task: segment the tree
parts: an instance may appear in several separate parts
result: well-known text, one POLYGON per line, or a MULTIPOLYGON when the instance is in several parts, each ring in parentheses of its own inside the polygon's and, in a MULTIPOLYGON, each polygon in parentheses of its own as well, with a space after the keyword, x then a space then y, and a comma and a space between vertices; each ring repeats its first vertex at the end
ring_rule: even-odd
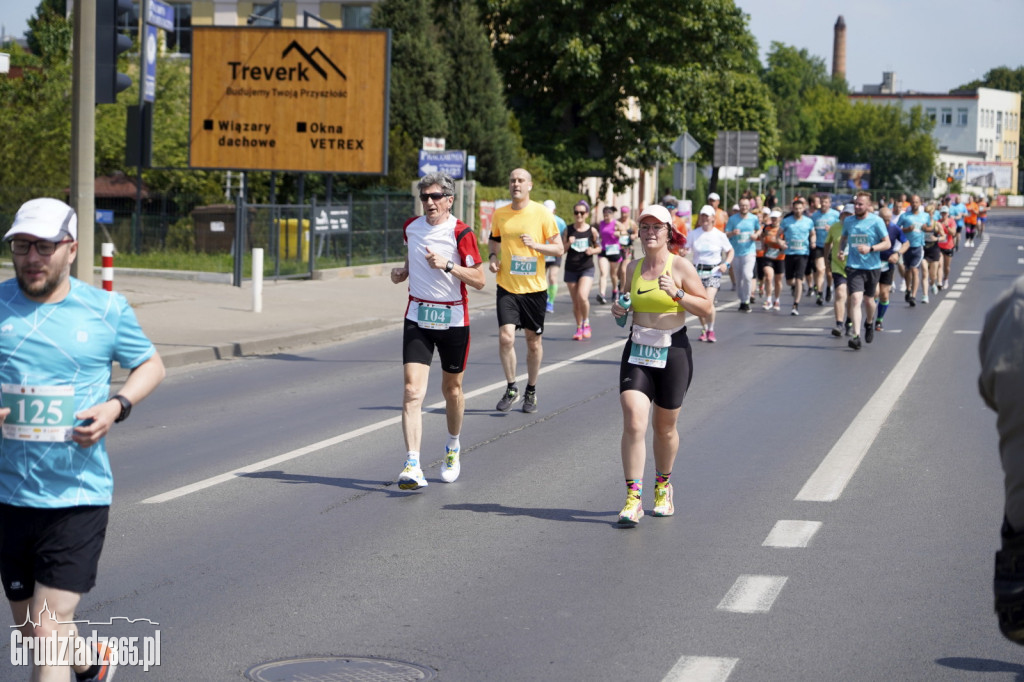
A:
MULTIPOLYGON (((529 151, 549 158, 560 184, 573 187, 588 175, 602 175, 618 189, 630 182, 621 165, 650 168, 657 162, 674 160, 669 150, 672 140, 691 127, 691 119, 714 118, 709 109, 714 94, 701 88, 737 73, 759 73, 756 43, 747 28, 747 18, 732 0, 615 0, 601 4, 579 0, 479 0, 491 33, 496 60, 507 84, 510 103, 522 125, 524 143, 529 151)), ((776 122, 766 118, 758 129, 767 139, 776 122)), ((696 138, 707 148, 714 140, 705 136, 696 138)))
POLYGON ((66 16, 66 0, 42 0, 36 9, 36 13, 27 21, 29 28, 26 34, 26 42, 31 53, 36 55, 48 65, 60 63, 69 57, 72 27, 66 16))
MULTIPOLYGON (((1003 65, 989 70, 982 79, 975 80, 958 88, 971 90, 984 87, 1019 93, 1024 97, 1024 66, 1019 66, 1015 70, 1003 65)), ((1018 141, 1018 150, 1024 148, 1024 127, 1022 125, 1018 141)), ((1024 154, 1018 154, 1018 168, 1024 170, 1024 154)))
POLYGON ((488 185, 504 185, 511 170, 522 165, 525 154, 522 148, 522 140, 513 129, 510 112, 504 100, 504 85, 496 68, 488 39, 477 7, 468 0, 443 0, 440 4, 437 23, 441 28, 441 38, 450 60, 448 96, 444 103, 450 126, 448 146, 454 149, 465 149, 477 157, 477 179, 488 185))

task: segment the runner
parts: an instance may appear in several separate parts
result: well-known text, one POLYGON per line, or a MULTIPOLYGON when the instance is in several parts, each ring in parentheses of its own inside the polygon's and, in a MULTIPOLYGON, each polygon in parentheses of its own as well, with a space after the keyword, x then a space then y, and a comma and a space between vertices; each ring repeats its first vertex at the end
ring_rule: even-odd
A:
POLYGON ((622 250, 617 232, 617 224, 614 218, 615 208, 606 205, 603 210, 603 219, 598 225, 598 229, 601 236, 602 251, 598 259, 599 271, 599 278, 597 300, 598 304, 605 304, 609 302, 605 295, 610 274, 612 284, 612 300, 617 299, 619 286, 618 273, 618 265, 622 258, 622 250))
POLYGON ((951 269, 951 261, 956 249, 956 244, 958 235, 955 220, 951 217, 952 211, 952 207, 944 207, 939 210, 942 215, 940 222, 943 230, 944 237, 938 244, 942 257, 942 263, 940 276, 941 280, 940 289, 948 289, 949 285, 949 277, 951 269))
POLYGON ((924 233, 924 255, 921 269, 923 280, 922 303, 928 304, 929 300, 929 294, 937 294, 940 282, 939 277, 941 254, 939 244, 940 237, 944 236, 941 223, 942 216, 933 201, 926 206, 925 211, 930 217, 930 222, 923 227, 924 233))
POLYGON ((875 332, 885 331, 883 321, 890 304, 894 276, 899 260, 909 247, 909 243, 902 229, 892 221, 891 209, 884 207, 878 213, 879 217, 886 226, 890 241, 890 248, 880 254, 881 265, 878 292, 878 311, 875 323, 875 332))
POLYGON ((771 225, 771 209, 765 205, 760 211, 759 220, 761 232, 761 236, 755 240, 755 254, 756 252, 754 275, 756 294, 752 294, 750 302, 752 306, 755 301, 755 295, 763 299, 765 295, 764 270, 764 246, 763 237, 765 229, 771 225))
POLYGON ((964 229, 964 219, 968 210, 958 194, 954 200, 951 196, 950 215, 956 222, 956 234, 954 250, 959 250, 960 242, 964 229))
MULTIPOLYGON (((69 666, 79 682, 109 681, 118 665, 117 647, 77 637, 77 643, 90 659, 59 666, 75 629, 75 613, 82 596, 94 587, 106 535, 113 490, 113 478, 105 440, 114 425, 128 418, 133 407, 148 396, 165 377, 164 365, 153 344, 143 332, 125 296, 89 286, 69 274, 78 254, 77 217, 71 206, 51 198, 29 200, 20 207, 5 238, 10 247, 15 277, 0 283, 0 384, 2 388, 0 455, 0 574, 15 626, 25 638, 46 638, 54 645, 50 661, 41 639, 25 639, 40 644, 26 662, 39 662, 27 674, 34 680, 70 680, 69 666), (114 361, 131 372, 117 394, 110 396, 111 368, 114 361)), ((82 266, 92 267, 92 253, 82 266)))
POLYGON ((785 251, 780 241, 781 231, 780 227, 782 215, 781 210, 773 209, 769 216, 770 222, 762 234, 762 242, 764 246, 763 275, 765 290, 765 298, 763 306, 765 311, 772 310, 779 311, 781 306, 780 302, 783 279, 785 268, 785 251))
POLYGON ((720 231, 724 232, 729 216, 727 212, 720 207, 720 197, 715 191, 708 194, 708 205, 712 206, 715 212, 714 219, 714 227, 720 231))
MULTIPOLYGON (((632 301, 633 324, 620 361, 620 402, 623 414, 621 456, 627 491, 626 502, 618 518, 620 526, 634 527, 643 516, 642 493, 646 454, 645 437, 653 402, 653 445, 656 473, 653 515, 657 517, 673 516, 674 511, 673 492, 670 480, 679 446, 678 419, 684 397, 692 377, 692 356, 685 325, 686 313, 707 317, 712 308, 694 266, 687 259, 670 254, 668 243, 671 233, 671 214, 663 206, 653 205, 642 212, 639 221, 645 256, 631 264, 627 274, 632 301)), ((628 312, 615 301, 612 305, 612 316, 622 317, 628 312)))
POLYGON ((702 326, 702 332, 698 340, 713 343, 717 341, 714 329, 716 314, 714 303, 721 284, 721 276, 730 269, 733 258, 732 245, 724 233, 716 229, 713 222, 715 209, 705 204, 698 216, 698 223, 691 246, 694 264, 711 304, 708 314, 699 316, 702 326))
POLYGON ((416 183, 425 215, 408 219, 402 228, 407 251, 404 266, 391 270, 391 281, 397 284, 409 280, 409 298, 405 312, 403 338, 403 362, 404 384, 402 426, 407 451, 405 465, 397 481, 401 490, 415 490, 428 486, 420 462, 422 427, 422 404, 427 390, 429 370, 436 349, 442 365, 442 392, 445 398, 448 435, 441 475, 443 482, 454 482, 460 474, 460 437, 464 414, 463 379, 470 343, 467 283, 478 290, 484 287, 485 278, 476 237, 471 228, 451 214, 455 188, 454 180, 445 173, 435 172, 424 176, 416 183))
POLYGON ((844 219, 839 246, 839 257, 847 263, 847 285, 849 292, 849 316, 855 333, 848 343, 849 347, 855 350, 861 350, 860 326, 862 315, 862 303, 866 311, 864 340, 868 343, 873 342, 876 307, 874 299, 881 268, 880 253, 889 249, 891 245, 885 225, 881 218, 870 212, 871 202, 870 194, 862 191, 857 193, 854 200, 854 215, 844 219))
POLYGON ((964 218, 965 228, 964 233, 965 247, 974 247, 974 241, 978 225, 979 213, 979 205, 971 195, 965 207, 966 211, 964 218))
POLYGON ((826 272, 824 250, 823 246, 827 238, 830 228, 839 218, 839 212, 831 207, 831 195, 825 194, 820 197, 821 208, 810 215, 815 227, 815 248, 811 250, 808 267, 812 268, 813 278, 813 290, 816 295, 816 305, 820 306, 824 305, 823 294, 830 288, 825 276, 826 272))
POLYGON ((750 199, 742 198, 739 203, 739 212, 731 217, 727 224, 725 232, 733 248, 737 287, 737 296, 739 300, 739 311, 747 313, 751 312, 750 300, 751 296, 751 283, 753 278, 756 255, 755 240, 760 237, 761 231, 760 223, 755 215, 750 212, 750 199))
POLYGON ((574 207, 574 224, 563 234, 563 244, 565 252, 565 271, 564 280, 569 290, 573 306, 573 312, 577 327, 572 340, 591 339, 592 332, 589 320, 589 296, 593 282, 595 266, 593 256, 601 252, 600 237, 596 228, 587 222, 590 207, 586 201, 580 200, 574 207))
MULTIPOLYGON (((547 313, 554 313, 554 302, 559 288, 558 281, 559 271, 562 265, 562 256, 545 256, 545 260, 546 276, 548 284, 546 310, 547 313)), ((564 234, 566 227, 565 221, 555 213, 556 209, 556 204, 553 200, 549 199, 543 202, 543 205, 551 211, 553 215, 560 234, 564 234)))
POLYGON ((798 196, 793 199, 791 215, 783 219, 781 226, 782 236, 778 241, 786 252, 785 265, 787 283, 791 286, 791 290, 794 300, 790 315, 799 316, 799 303, 802 297, 803 281, 807 260, 811 251, 815 246, 815 235, 813 221, 804 215, 805 205, 803 198, 798 196))
POLYGON ((989 205, 988 197, 984 195, 980 195, 977 202, 978 204, 978 218, 976 230, 976 237, 981 237, 987 224, 989 205))
MULTIPOLYGON (((923 260, 925 235, 924 227, 930 225, 931 216, 924 211, 920 196, 915 194, 911 198, 911 208, 900 216, 897 223, 906 235, 909 246, 903 257, 907 283, 906 302, 912 307, 916 306, 916 299, 918 288, 921 282, 921 265, 923 260)), ((927 290, 925 290, 924 296, 927 297, 927 290)))
POLYGON ((500 411, 507 411, 521 398, 516 383, 515 330, 523 328, 526 336, 528 382, 523 399, 523 411, 530 414, 537 411, 536 384, 543 356, 542 337, 547 297, 543 255, 563 255, 564 247, 551 212, 530 199, 532 177, 528 171, 520 168, 511 172, 509 182, 511 204, 498 208, 493 215, 492 233, 489 240, 489 269, 497 275, 497 315, 499 327, 499 355, 508 385, 496 407, 500 411))
POLYGON ((848 318, 846 262, 845 256, 841 256, 839 248, 845 219, 853 214, 852 202, 840 209, 839 219, 830 228, 823 248, 830 265, 830 275, 832 282, 834 315, 835 325, 831 331, 833 336, 841 338, 845 332, 847 336, 851 335, 852 324, 848 318))
POLYGON ((638 237, 637 231, 638 227, 635 221, 630 218, 630 206, 620 206, 620 216, 616 225, 616 234, 618 235, 623 257, 620 261, 617 276, 620 283, 620 288, 624 288, 623 282, 625 281, 625 269, 634 257, 634 246, 638 237))

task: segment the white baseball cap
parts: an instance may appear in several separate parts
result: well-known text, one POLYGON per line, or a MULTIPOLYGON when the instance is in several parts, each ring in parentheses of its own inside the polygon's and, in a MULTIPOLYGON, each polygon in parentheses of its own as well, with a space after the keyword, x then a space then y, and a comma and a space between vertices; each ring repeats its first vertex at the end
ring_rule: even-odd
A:
POLYGON ((776 209, 771 211, 770 216, 772 218, 782 217, 782 213, 780 210, 776 209))
POLYGON ((659 204, 654 204, 644 209, 640 215, 638 221, 642 221, 645 217, 650 216, 656 218, 659 222, 664 223, 671 224, 672 220, 671 216, 667 208, 659 204))
POLYGON ((711 201, 720 201, 720 197, 717 193, 713 192, 708 195, 708 200, 711 201))
POLYGON ((19 208, 12 225, 4 239, 8 240, 22 235, 35 237, 42 240, 60 241, 65 235, 77 241, 77 217, 73 208, 61 201, 50 198, 37 198, 26 202, 19 208))
POLYGON ((551 211, 554 212, 556 208, 556 204, 552 199, 548 199, 543 202, 543 205, 551 211))
POLYGON ((712 206, 708 205, 704 205, 700 210, 700 215, 705 215, 713 217, 715 216, 715 210, 712 206))

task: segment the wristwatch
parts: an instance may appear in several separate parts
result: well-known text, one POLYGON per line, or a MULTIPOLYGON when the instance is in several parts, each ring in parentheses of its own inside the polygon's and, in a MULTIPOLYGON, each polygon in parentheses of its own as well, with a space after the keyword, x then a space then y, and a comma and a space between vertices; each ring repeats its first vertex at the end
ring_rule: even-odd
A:
POLYGON ((445 273, 449 273, 454 269, 455 265, 453 261, 449 260, 446 264, 444 271, 445 273))
POLYGON ((677 289, 672 299, 673 301, 678 303, 684 297, 685 293, 682 289, 677 289))
POLYGON ((113 400, 117 400, 121 406, 121 411, 119 415, 115 420, 115 424, 121 422, 129 417, 132 407, 132 403, 127 398, 120 394, 117 394, 110 399, 113 400))

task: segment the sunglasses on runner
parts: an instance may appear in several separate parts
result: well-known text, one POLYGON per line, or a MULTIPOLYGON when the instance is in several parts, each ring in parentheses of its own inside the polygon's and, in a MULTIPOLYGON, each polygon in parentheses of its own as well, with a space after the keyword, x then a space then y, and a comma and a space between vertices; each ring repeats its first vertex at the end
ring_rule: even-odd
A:
POLYGON ((425 202, 429 199, 436 201, 440 201, 443 197, 452 196, 441 192, 435 192, 433 193, 421 193, 419 197, 421 201, 425 202))

